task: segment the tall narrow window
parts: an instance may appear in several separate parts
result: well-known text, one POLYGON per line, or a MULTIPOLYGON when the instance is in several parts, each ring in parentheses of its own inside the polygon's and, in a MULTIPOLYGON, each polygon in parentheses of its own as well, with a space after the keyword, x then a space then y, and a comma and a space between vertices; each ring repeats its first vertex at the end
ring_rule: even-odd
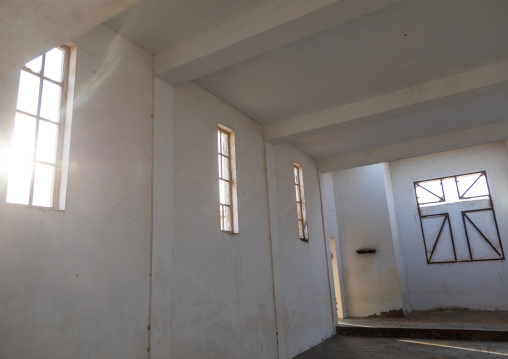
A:
POLYGON ((69 48, 64 45, 53 49, 25 64, 20 73, 20 77, 12 143, 6 202, 43 207, 54 207, 58 201, 61 159, 64 122, 63 109, 66 97, 69 48))
POLYGON ((308 241, 309 238, 308 235, 307 220, 305 204, 304 188, 303 183, 302 167, 298 163, 293 163, 294 173, 295 190, 296 194, 297 212, 298 220, 299 236, 301 240, 308 241))
POLYGON ((237 199, 236 188, 236 174, 234 136, 234 132, 219 123, 218 128, 218 164, 219 186, 219 202, 220 226, 222 231, 234 233, 238 233, 237 199))

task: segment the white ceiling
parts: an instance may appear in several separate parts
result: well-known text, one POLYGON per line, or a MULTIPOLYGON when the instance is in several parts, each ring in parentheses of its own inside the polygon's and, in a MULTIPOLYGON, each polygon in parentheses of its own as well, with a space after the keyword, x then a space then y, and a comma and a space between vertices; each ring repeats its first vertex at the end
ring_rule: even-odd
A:
POLYGON ((173 85, 192 80, 265 127, 265 139, 271 143, 290 142, 317 160, 320 167, 331 170, 508 138, 508 0, 144 0, 117 16, 110 17, 140 0, 89 0, 85 3, 78 0, 37 0, 30 3, 0 0, 0 44, 3 48, 0 63, 0 76, 46 49, 68 40, 110 18, 105 24, 154 55, 156 75, 173 85))
POLYGON ((20 67, 26 62, 48 50, 69 41, 136 3, 141 0, 29 0, 0 0, 0 77, 20 67))
POLYGON ((347 23, 226 68, 195 80, 200 85, 263 125, 285 120, 332 107, 338 106, 464 72, 508 59, 508 1, 470 0, 409 0, 394 5, 347 23))
POLYGON ((329 158, 331 153, 345 155, 363 151, 372 151, 396 143, 404 143, 423 138, 443 135, 443 146, 447 147, 446 135, 463 130, 468 130, 499 123, 508 120, 508 91, 504 91, 448 104, 389 118, 384 120, 377 120, 363 119, 352 124, 346 124, 332 131, 294 141, 295 146, 312 157, 318 159, 329 158))
POLYGON ((146 0, 124 12, 108 20, 105 24, 147 51, 153 54, 159 53, 168 48, 193 38, 200 34, 223 25, 256 9, 266 5, 275 0, 212 0, 146 0))

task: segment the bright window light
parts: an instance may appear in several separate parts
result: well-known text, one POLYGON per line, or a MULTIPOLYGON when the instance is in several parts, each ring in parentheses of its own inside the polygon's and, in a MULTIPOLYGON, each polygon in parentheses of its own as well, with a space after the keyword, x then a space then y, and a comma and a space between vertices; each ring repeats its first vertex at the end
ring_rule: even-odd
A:
POLYGON ((303 173, 302 168, 298 163, 293 163, 294 177, 294 181, 296 196, 298 222, 299 236, 303 241, 308 241, 309 237, 308 235, 307 220, 303 182, 303 173))
POLYGON ((61 139, 63 132, 63 95, 66 88, 66 80, 65 71, 69 50, 65 45, 51 50, 40 56, 30 61, 21 69, 16 112, 9 162, 9 175, 6 201, 12 203, 43 207, 53 207, 57 202, 55 196, 59 180, 58 172, 61 161, 61 139))
POLYGON ((218 164, 219 186, 219 208, 220 226, 222 231, 234 233, 238 233, 237 197, 236 192, 236 172, 235 161, 234 138, 234 132, 222 125, 219 125, 217 134, 218 142, 218 164))

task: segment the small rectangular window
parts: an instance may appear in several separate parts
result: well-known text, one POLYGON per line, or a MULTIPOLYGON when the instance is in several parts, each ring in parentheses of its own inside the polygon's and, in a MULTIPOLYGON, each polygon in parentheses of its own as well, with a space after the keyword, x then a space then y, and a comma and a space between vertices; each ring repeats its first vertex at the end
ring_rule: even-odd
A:
POLYGON ((64 112, 66 101, 70 49, 66 46, 59 46, 30 61, 21 69, 10 157, 8 183, 6 201, 11 203, 50 208, 57 206, 58 200, 62 159, 62 150, 65 119, 64 112))
POLYGON ((298 163, 293 163, 294 175, 295 190, 296 194, 297 212, 299 235, 301 240, 308 241, 309 237, 308 236, 307 219, 306 212, 304 191, 303 180, 302 168, 298 163))
POLYGON ((219 186, 219 205, 220 227, 222 231, 234 233, 238 233, 238 219, 237 202, 236 179, 236 164, 235 153, 234 132, 221 124, 218 124, 218 164, 219 186))

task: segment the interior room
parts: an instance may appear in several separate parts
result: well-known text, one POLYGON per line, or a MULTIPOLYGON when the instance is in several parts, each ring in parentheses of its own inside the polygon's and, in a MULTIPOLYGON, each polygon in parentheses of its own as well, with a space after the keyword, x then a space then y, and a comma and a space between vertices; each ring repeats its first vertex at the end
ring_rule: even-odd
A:
POLYGON ((504 252, 508 247, 508 6, 507 0, 87 0, 46 0, 30 2, 3 1, 0 5, 0 236, 0 358, 281 358, 292 358, 336 335, 339 319, 403 317, 425 311, 508 311, 508 269, 504 252))

